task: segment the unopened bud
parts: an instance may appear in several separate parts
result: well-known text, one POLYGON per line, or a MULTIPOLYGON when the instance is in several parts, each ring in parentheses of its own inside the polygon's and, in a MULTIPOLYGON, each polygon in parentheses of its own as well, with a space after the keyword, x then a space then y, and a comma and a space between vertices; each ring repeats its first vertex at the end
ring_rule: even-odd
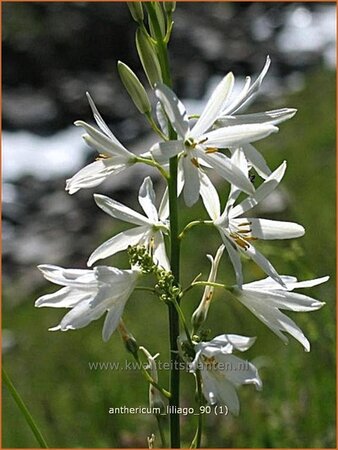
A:
POLYGON ((151 113, 151 105, 149 99, 145 90, 143 86, 138 78, 132 70, 125 64, 118 60, 118 71, 122 82, 124 86, 129 94, 135 105, 142 114, 151 113))
POLYGON ((133 19, 138 23, 142 23, 144 18, 143 9, 142 3, 138 1, 134 1, 136 2, 127 2, 127 5, 129 9, 133 19))
POLYGON ((161 70, 157 55, 154 47, 149 37, 142 29, 138 28, 136 35, 136 45, 137 49, 142 65, 151 87, 154 87, 155 84, 162 81, 162 77, 161 70))
POLYGON ((137 355, 139 348, 139 347, 136 340, 132 334, 128 331, 122 319, 121 318, 118 326, 118 330, 120 334, 122 340, 128 352, 129 352, 134 355, 137 355))
POLYGON ((174 12, 176 8, 176 2, 163 2, 164 10, 165 8, 166 13, 170 13, 169 14, 174 12))
MULTIPOLYGON (((165 407, 161 394, 157 388, 151 384, 149 386, 149 405, 151 409, 156 411, 160 410, 160 414, 164 413, 165 407)), ((155 360, 158 355, 152 356, 147 349, 142 346, 138 348, 144 353, 147 358, 149 366, 151 376, 154 382, 158 383, 158 376, 156 364, 155 360)))
MULTIPOLYGON (((165 34, 165 28, 166 28, 164 15, 161 2, 155 1, 157 2, 153 2, 153 8, 155 12, 156 16, 156 20, 159 27, 161 34, 162 38, 165 34)), ((149 25, 151 34, 153 38, 157 40, 158 38, 157 34, 154 27, 151 17, 149 17, 149 25)))

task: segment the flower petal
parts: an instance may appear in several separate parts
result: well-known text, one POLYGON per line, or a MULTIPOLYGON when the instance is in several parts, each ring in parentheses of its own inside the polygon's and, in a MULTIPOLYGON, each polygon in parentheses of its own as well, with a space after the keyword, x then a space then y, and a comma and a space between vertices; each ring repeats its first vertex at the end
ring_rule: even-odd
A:
POLYGON ((310 280, 306 280, 301 282, 297 282, 297 280, 294 282, 289 282, 287 285, 288 289, 291 290, 300 288, 304 288, 316 286, 325 282, 329 280, 330 277, 329 276, 325 276, 323 277, 322 277, 310 280))
POLYGON ((213 124, 219 115, 226 100, 231 93, 233 87, 234 81, 234 77, 231 72, 226 75, 216 87, 209 99, 200 117, 194 126, 189 135, 193 138, 197 138, 210 128, 213 124))
POLYGON ((285 288, 285 284, 282 279, 273 266, 268 260, 268 259, 263 256, 255 247, 250 244, 249 243, 247 248, 246 246, 245 254, 250 257, 253 261, 255 261, 258 266, 268 275, 285 288))
POLYGON ((279 130, 276 126, 268 124, 250 124, 246 125, 238 125, 219 128, 207 133, 200 138, 201 140, 208 139, 203 145, 206 147, 226 148, 233 147, 243 144, 258 141, 279 130))
POLYGON ((169 214, 169 202, 168 187, 166 187, 162 197, 161 202, 159 208, 158 214, 159 218, 160 221, 164 221, 168 218, 169 214))
POLYGON ((255 337, 248 337, 239 335, 231 334, 224 334, 215 337, 210 341, 208 342, 208 346, 213 346, 218 347, 221 353, 231 354, 233 350, 237 350, 242 352, 247 350, 255 343, 256 339, 255 337), (223 350, 223 349, 226 345, 227 351, 225 352, 223 350))
POLYGON ((121 156, 128 159, 134 157, 134 155, 126 149, 123 145, 119 143, 116 138, 113 140, 109 138, 103 133, 85 122, 80 120, 75 122, 75 125, 84 128, 85 130, 92 139, 92 146, 98 149, 99 153, 103 151, 112 156, 121 156))
POLYGON ((183 158, 184 183, 183 194, 185 203, 189 208, 198 201, 199 197, 200 188, 199 169, 195 167, 192 161, 189 156, 183 158))
POLYGON ((245 212, 251 209, 264 199, 277 187, 284 175, 286 168, 286 161, 284 161, 257 189, 256 189, 255 193, 247 198, 242 202, 231 210, 229 214, 233 218, 240 216, 245 212))
POLYGON ((161 129, 164 134, 168 136, 169 132, 168 125, 168 121, 162 106, 160 102, 157 102, 156 107, 156 116, 161 129))
POLYGON ((250 144, 246 144, 242 147, 246 157, 250 162, 258 174, 264 179, 266 179, 271 173, 271 171, 261 153, 257 151, 255 147, 250 144))
MULTIPOLYGON (((238 148, 232 151, 231 162, 242 171, 249 180, 249 169, 247 161, 242 148, 238 148)), ((228 215, 229 210, 232 208, 238 197, 241 193, 241 191, 235 184, 231 184, 230 188, 230 192, 228 198, 224 211, 222 215, 228 215)))
POLYGON ((153 258, 155 263, 162 267, 167 271, 170 271, 170 265, 166 250, 163 234, 159 231, 153 235, 154 240, 153 244, 154 246, 153 258))
POLYGON ((158 222, 158 215, 157 210, 155 204, 156 196, 151 178, 148 175, 144 180, 139 190, 139 194, 138 198, 139 202, 147 216, 152 222, 158 222))
POLYGON ((216 220, 220 215, 220 203, 218 194, 214 186, 207 175, 203 171, 199 170, 200 184, 200 193, 205 207, 209 215, 212 220, 216 220))
POLYGON ((108 176, 112 174, 116 174, 122 171, 128 167, 128 165, 119 163, 115 158, 110 158, 108 159, 101 159, 94 162, 86 166, 75 174, 74 176, 66 181, 66 190, 70 194, 74 194, 79 190, 83 188, 91 188, 95 187, 104 181, 108 176))
POLYGON ((53 329, 50 329, 50 331, 55 331, 59 330, 63 331, 79 329, 84 327, 88 325, 92 321, 96 320, 102 316, 106 310, 105 305, 99 305, 95 308, 91 307, 91 300, 85 300, 76 305, 74 308, 65 315, 58 326, 53 329))
POLYGON ((92 293, 90 289, 87 289, 87 293, 85 290, 72 288, 68 287, 64 287, 56 292, 51 294, 44 295, 38 298, 35 302, 35 307, 42 307, 65 308, 71 308, 80 302, 84 300, 91 299, 96 291, 92 291, 92 293))
POLYGON ((67 286, 77 288, 83 288, 87 289, 92 288, 96 288, 97 284, 93 270, 79 269, 66 269, 58 266, 52 265, 44 264, 37 267, 42 272, 44 277, 48 280, 56 284, 63 286, 67 286))
POLYGON ((241 287, 243 283, 242 262, 241 264, 240 254, 228 239, 224 232, 219 228, 218 229, 221 235, 222 239, 230 258, 232 264, 235 271, 237 285, 241 287))
POLYGON ((259 124, 268 123, 274 125, 276 125, 287 120, 291 118, 296 114, 297 110, 292 108, 282 108, 282 109, 267 111, 260 113, 247 114, 239 115, 228 115, 219 117, 216 124, 218 128, 219 127, 239 125, 246 124, 251 124, 255 123, 259 124))
POLYGON ((126 302, 128 299, 128 297, 123 299, 123 301, 116 301, 111 307, 106 316, 103 327, 102 332, 102 338, 104 342, 107 342, 113 333, 116 329, 123 313, 126 302))
POLYGON ((143 238, 146 233, 149 232, 149 226, 147 225, 133 228, 129 230, 124 231, 118 234, 106 241, 97 248, 90 256, 87 263, 87 264, 90 267, 97 261, 111 256, 117 253, 126 249, 130 246, 137 245, 143 238))
POLYGON ((262 387, 262 382, 256 367, 251 363, 240 358, 236 356, 227 354, 228 355, 219 355, 217 358, 217 362, 222 363, 218 365, 221 367, 224 365, 225 369, 219 372, 224 373, 225 377, 235 386, 238 387, 242 385, 250 384, 254 384, 256 388, 260 390, 262 387))
POLYGON ((231 219, 230 224, 236 228, 243 222, 247 222, 248 226, 251 230, 250 235, 255 238, 267 240, 282 239, 287 239, 296 238, 304 235, 305 229, 300 225, 296 223, 290 222, 273 220, 254 218, 247 218, 231 219))
POLYGON ((157 143, 151 147, 150 151, 154 159, 161 164, 168 163, 169 159, 177 155, 186 149, 182 140, 170 140, 172 141, 161 142, 157 143))
POLYGON ((160 101, 173 127, 177 133, 179 137, 184 139, 189 129, 189 123, 187 114, 184 106, 181 101, 177 98, 176 94, 168 87, 161 83, 157 83, 155 89, 155 95, 160 101))
POLYGON ((251 182, 241 170, 234 165, 230 159, 224 155, 220 153, 207 154, 198 148, 196 148, 195 152, 198 156, 200 158, 207 162, 218 174, 231 183, 235 185, 243 191, 250 194, 254 192, 254 188, 251 182))
POLYGON ((137 225, 148 225, 153 223, 150 220, 137 212, 126 206, 106 196, 98 194, 94 194, 94 199, 97 204, 104 212, 113 217, 120 220, 137 225))

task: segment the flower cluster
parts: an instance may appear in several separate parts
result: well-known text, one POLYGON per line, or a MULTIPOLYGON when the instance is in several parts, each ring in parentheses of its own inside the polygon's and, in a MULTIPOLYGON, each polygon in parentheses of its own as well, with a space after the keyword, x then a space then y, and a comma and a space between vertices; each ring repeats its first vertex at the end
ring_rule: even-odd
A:
MULTIPOLYGON (((256 366, 239 358, 232 353, 246 351, 254 344, 255 338, 229 334, 224 334, 207 341, 201 326, 207 319, 216 287, 224 288, 285 342, 287 333, 300 342, 307 352, 311 349, 309 342, 296 323, 281 311, 313 311, 319 309, 324 303, 292 290, 315 286, 327 281, 328 277, 298 282, 295 277, 279 274, 274 266, 253 244, 258 240, 291 239, 301 237, 306 230, 297 223, 252 217, 252 210, 278 187, 286 171, 286 162, 271 170, 261 153, 254 147, 254 143, 278 131, 277 125, 296 114, 296 109, 282 109, 242 115, 243 110, 256 96, 270 65, 268 56, 262 71, 253 83, 249 76, 238 95, 233 95, 234 75, 230 72, 219 82, 199 116, 189 112, 168 85, 158 76, 156 80, 156 65, 146 52, 151 50, 149 42, 142 47, 141 42, 144 36, 139 32, 139 50, 152 90, 153 98, 156 102, 156 117, 151 115, 151 103, 138 79, 128 67, 119 62, 119 71, 123 82, 141 113, 145 115, 161 139, 141 155, 134 155, 121 144, 105 123, 89 94, 87 96, 98 128, 79 120, 74 125, 84 128, 84 141, 98 152, 98 158, 67 180, 66 190, 72 195, 80 189, 96 187, 108 177, 121 172, 136 164, 145 164, 158 170, 168 183, 172 175, 169 168, 173 157, 177 162, 176 197, 183 195, 185 205, 190 208, 201 199, 210 218, 209 223, 220 237, 220 246, 215 256, 208 255, 211 265, 210 274, 206 282, 196 281, 185 289, 181 288, 173 273, 167 251, 170 240, 178 238, 172 234, 168 187, 158 205, 152 179, 147 175, 139 189, 138 200, 144 215, 104 195, 94 194, 95 203, 112 218, 124 221, 133 226, 102 243, 89 257, 88 266, 122 251, 129 251, 131 267, 123 270, 108 266, 96 266, 92 269, 66 269, 46 264, 38 267, 46 279, 63 287, 57 292, 40 297, 36 302, 37 307, 71 308, 58 325, 50 329, 64 331, 82 328, 106 313, 102 334, 106 342, 120 325, 126 303, 141 279, 156 274, 153 292, 178 311, 185 334, 180 343, 182 358, 187 361, 196 378, 201 377, 201 390, 207 402, 225 404, 234 415, 239 413, 239 402, 235 388, 245 384, 254 384, 258 390, 263 386, 256 366), (190 331, 179 304, 186 291, 201 282, 205 287, 203 296, 191 319, 192 327, 190 331), (244 284, 241 255, 248 257, 264 271, 268 278, 244 284), (236 286, 227 286, 216 283, 220 262, 226 253, 234 268, 236 286), (217 190, 209 176, 213 171, 229 183, 229 195, 223 211, 217 190), (249 174, 252 169, 263 180, 255 190, 249 174)), ((143 347, 135 346, 133 351, 136 357, 140 348, 150 364, 150 404, 163 404, 158 385, 155 357, 143 347)))

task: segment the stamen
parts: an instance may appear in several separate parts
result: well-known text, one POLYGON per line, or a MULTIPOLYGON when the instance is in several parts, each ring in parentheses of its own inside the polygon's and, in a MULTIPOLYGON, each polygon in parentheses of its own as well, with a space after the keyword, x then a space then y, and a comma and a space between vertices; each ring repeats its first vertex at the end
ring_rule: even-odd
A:
POLYGON ((205 153, 210 154, 210 153, 214 153, 218 152, 218 148, 212 147, 208 147, 207 149, 206 147, 205 153))
POLYGON ((198 162, 197 158, 193 157, 195 158, 191 158, 191 161, 194 166, 198 168, 200 168, 200 166, 198 162))
POLYGON ((108 159, 109 157, 108 155, 102 154, 101 153, 95 158, 96 162, 97 160, 108 159))

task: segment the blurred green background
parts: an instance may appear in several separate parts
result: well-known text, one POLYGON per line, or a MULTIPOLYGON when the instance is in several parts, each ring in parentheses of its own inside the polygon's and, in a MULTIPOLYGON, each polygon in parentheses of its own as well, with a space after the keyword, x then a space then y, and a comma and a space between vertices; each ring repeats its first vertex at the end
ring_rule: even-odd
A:
MULTIPOLYGON (((257 342, 245 356, 259 365, 264 387, 259 393, 251 386, 243 386, 239 392, 241 411, 238 418, 206 416, 202 443, 204 447, 237 448, 335 448, 335 442, 335 247, 335 72, 318 64, 304 72, 304 86, 295 92, 265 102, 257 102, 250 109, 257 111, 287 106, 298 108, 298 113, 292 120, 280 126, 280 132, 257 145, 273 169, 286 159, 288 167, 280 192, 285 206, 279 211, 265 213, 266 217, 303 223, 307 234, 299 240, 268 243, 258 242, 257 246, 273 263, 281 274, 296 275, 300 280, 327 275, 331 277, 329 282, 305 293, 326 302, 326 306, 315 313, 287 314, 297 322, 311 342, 311 353, 305 353, 299 343, 293 340, 286 346, 241 305, 220 292, 215 295, 206 326, 212 329, 211 337, 226 332, 258 337, 257 342)), ((80 331, 64 333, 49 333, 46 329, 58 323, 64 311, 34 308, 33 303, 38 296, 56 289, 45 281, 27 292, 17 288, 15 281, 6 276, 3 291, 3 328, 15 336, 15 343, 3 354, 3 364, 31 411, 51 447, 68 448, 146 447, 146 436, 157 432, 155 419, 149 415, 108 415, 109 408, 120 406, 147 406, 148 388, 139 371, 90 370, 89 362, 121 361, 131 358, 125 351, 116 332, 106 345, 101 340, 102 319, 80 331)), ((144 345, 152 354, 159 352, 161 361, 168 360, 167 307, 145 293, 136 292, 132 295, 125 312, 125 321, 140 345, 144 345)), ((220 243, 218 232, 197 227, 187 235, 182 247, 182 285, 186 285, 201 271, 205 280, 210 269, 205 254, 214 254, 220 243)), ((3 397, 3 447, 35 448, 37 443, 5 387, 3 397)), ((99 226, 84 252, 87 256, 99 243, 126 227, 101 215, 99 226)), ((182 373, 182 406, 194 406, 194 383, 191 375, 182 373)), ((182 416, 183 447, 188 447, 194 433, 196 417, 182 416)), ((198 304, 204 290, 195 287, 184 300, 183 308, 188 317, 198 304)), ((181 227, 196 217, 207 217, 201 205, 187 211, 181 203, 180 212, 181 227)), ((252 280, 264 277, 259 268, 249 261, 244 261, 245 279, 252 280)), ((233 269, 222 261, 218 279, 228 283, 234 282, 233 269)), ((118 255, 108 260, 114 266, 127 267, 126 255, 118 255)), ((218 184, 223 206, 227 196, 227 186, 218 184)), ((168 373, 164 371, 159 375, 161 383, 167 385, 168 373)), ((132 206, 136 205, 134 192, 132 198, 123 200, 132 206)), ((65 259, 61 265, 68 267, 75 265, 65 259)), ((78 258, 79 266, 84 267, 84 257, 78 258)), ((42 263, 50 261, 47 253, 42 263)), ((175 55, 175 47, 171 46, 171 54, 175 55)), ((80 194, 90 197, 90 192, 80 194)), ((10 263, 5 270, 11 271, 10 263)))

